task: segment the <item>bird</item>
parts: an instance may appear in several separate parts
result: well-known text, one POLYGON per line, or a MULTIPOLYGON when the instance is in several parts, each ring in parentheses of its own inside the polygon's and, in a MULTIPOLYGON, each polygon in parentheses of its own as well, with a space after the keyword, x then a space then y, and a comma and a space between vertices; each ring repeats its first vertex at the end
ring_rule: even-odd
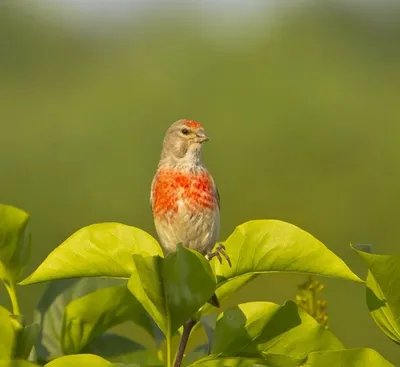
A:
MULTIPOLYGON (((161 245, 166 255, 177 250, 178 243, 201 253, 210 261, 214 256, 222 263, 221 255, 231 264, 224 245, 220 244, 212 251, 219 237, 220 223, 220 197, 215 181, 204 165, 202 159, 202 145, 210 139, 201 124, 194 120, 182 119, 173 123, 168 129, 164 137, 161 155, 156 172, 151 184, 150 202, 157 234, 161 245)), ((219 308, 219 302, 215 294, 208 302, 219 308)))

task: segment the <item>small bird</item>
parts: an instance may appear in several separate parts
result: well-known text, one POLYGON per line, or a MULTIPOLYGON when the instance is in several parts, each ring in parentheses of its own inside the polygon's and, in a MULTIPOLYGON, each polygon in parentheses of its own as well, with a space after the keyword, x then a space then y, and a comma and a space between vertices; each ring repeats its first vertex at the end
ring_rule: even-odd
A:
MULTIPOLYGON (((218 239, 220 224, 220 199, 216 185, 212 177, 202 162, 201 156, 203 143, 209 140, 201 124, 193 120, 182 119, 173 123, 167 131, 163 143, 163 148, 157 170, 151 185, 150 201, 157 233, 161 244, 166 254, 175 251, 179 243, 204 255, 210 260, 216 256, 221 263, 223 255, 231 266, 230 261, 224 247, 221 243, 212 254, 212 250, 218 239)), ((215 294, 209 302, 218 307, 219 302, 215 294)))

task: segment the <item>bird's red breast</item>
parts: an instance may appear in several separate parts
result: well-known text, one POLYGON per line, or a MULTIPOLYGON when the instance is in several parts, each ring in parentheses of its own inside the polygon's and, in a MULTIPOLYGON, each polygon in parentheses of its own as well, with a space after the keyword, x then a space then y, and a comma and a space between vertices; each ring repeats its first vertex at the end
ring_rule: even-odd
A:
POLYGON ((167 214, 172 215, 178 212, 180 201, 184 203, 187 210, 194 213, 199 210, 214 210, 218 205, 218 201, 214 182, 209 173, 204 168, 195 173, 172 169, 160 169, 155 176, 152 188, 152 207, 154 216, 160 218, 167 214))

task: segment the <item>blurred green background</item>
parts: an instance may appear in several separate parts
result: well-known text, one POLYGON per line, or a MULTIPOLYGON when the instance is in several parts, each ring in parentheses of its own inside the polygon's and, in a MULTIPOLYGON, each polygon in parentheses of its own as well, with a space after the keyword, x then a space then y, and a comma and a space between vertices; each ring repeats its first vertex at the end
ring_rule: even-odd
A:
MULTIPOLYGON (((291 222, 312 233, 345 260, 360 276, 365 276, 365 269, 348 244, 372 244, 377 253, 398 253, 400 185, 400 29, 398 9, 383 1, 310 3, 295 6, 291 3, 222 1, 186 2, 132 2, 125 10, 119 2, 99 10, 93 2, 83 9, 44 1, 36 3, 3 1, 0 8, 0 201, 20 207, 30 213, 34 250, 28 271, 33 270, 49 252, 80 227, 97 222, 116 221, 137 226, 155 235, 149 203, 149 189, 159 156, 164 132, 173 121, 186 117, 202 122, 211 138, 205 147, 204 160, 219 185, 222 208, 222 240, 239 224, 250 219, 273 218, 291 222)), ((347 347, 373 347, 393 363, 400 365, 400 354, 397 347, 381 333, 368 314, 363 286, 323 278, 327 288, 323 295, 329 302, 329 326, 347 347)), ((299 275, 271 275, 261 277, 240 292, 230 303, 249 300, 269 300, 277 302, 293 299, 304 277, 299 275)), ((44 285, 18 288, 23 311, 30 319, 44 285)), ((9 305, 5 290, 0 291, 0 302, 9 305)), ((129 334, 130 326, 121 331, 129 334)))

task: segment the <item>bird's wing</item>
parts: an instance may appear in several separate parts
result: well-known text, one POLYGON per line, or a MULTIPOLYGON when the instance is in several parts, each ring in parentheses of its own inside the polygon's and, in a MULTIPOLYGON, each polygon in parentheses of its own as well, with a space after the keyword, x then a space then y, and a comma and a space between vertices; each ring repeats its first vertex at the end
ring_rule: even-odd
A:
POLYGON ((215 195, 217 199, 218 208, 219 210, 221 206, 220 201, 221 203, 221 197, 219 195, 218 187, 213 178, 212 179, 214 183, 215 191, 215 195))
POLYGON ((220 195, 219 193, 218 188, 215 184, 216 195, 218 206, 219 209, 220 207, 220 195))
POLYGON ((157 178, 157 173, 153 178, 151 185, 150 192, 150 206, 153 211, 153 192, 156 176, 157 178))
POLYGON ((212 183, 215 191, 215 196, 217 200, 218 208, 220 208, 220 196, 218 188, 214 179, 210 173, 208 172, 207 172, 209 179, 212 183))

